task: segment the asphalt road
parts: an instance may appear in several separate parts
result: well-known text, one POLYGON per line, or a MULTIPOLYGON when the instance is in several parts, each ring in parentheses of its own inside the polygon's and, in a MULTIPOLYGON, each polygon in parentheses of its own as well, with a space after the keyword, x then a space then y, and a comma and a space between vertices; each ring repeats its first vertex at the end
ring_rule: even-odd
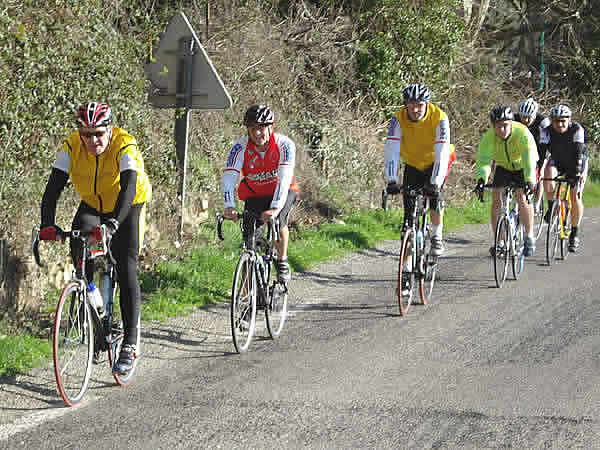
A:
POLYGON ((0 448, 459 448, 600 448, 600 319, 598 255, 600 246, 600 210, 586 212, 583 251, 552 267, 545 266, 542 246, 528 262, 520 281, 508 281, 502 289, 495 288, 491 263, 487 253, 491 235, 485 226, 476 226, 447 236, 448 250, 440 265, 439 279, 431 304, 414 307, 406 318, 399 317, 393 294, 397 243, 389 243, 294 276, 291 318, 280 340, 272 342, 260 321, 259 336, 247 355, 233 354, 226 306, 215 307, 163 324, 149 324, 145 327, 143 352, 135 381, 127 389, 115 386, 106 366, 95 366, 92 385, 81 407, 65 408, 57 395, 51 367, 39 369, 28 375, 2 380, 0 391, 0 448))

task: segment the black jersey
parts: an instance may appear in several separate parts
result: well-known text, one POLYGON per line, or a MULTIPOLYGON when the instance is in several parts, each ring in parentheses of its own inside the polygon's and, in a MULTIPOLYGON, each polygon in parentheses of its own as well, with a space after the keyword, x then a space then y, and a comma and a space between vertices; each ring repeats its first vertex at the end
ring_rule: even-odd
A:
POLYGON ((565 133, 559 133, 555 131, 551 124, 541 129, 540 142, 545 151, 549 151, 552 158, 561 172, 565 172, 569 176, 573 177, 582 174, 584 167, 584 163, 587 157, 587 151, 585 141, 585 132, 583 127, 577 122, 572 122, 565 133))

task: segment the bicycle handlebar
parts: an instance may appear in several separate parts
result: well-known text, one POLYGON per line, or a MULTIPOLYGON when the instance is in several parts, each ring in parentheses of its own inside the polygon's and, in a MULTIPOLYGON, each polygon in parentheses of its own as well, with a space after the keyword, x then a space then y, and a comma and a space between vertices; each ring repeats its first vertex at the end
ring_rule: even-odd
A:
MULTIPOLYGON (((106 255, 114 265, 116 262, 112 254, 110 243, 111 239, 106 225, 103 224, 99 226, 95 226, 91 232, 85 233, 80 230, 63 231, 56 226, 56 237, 55 241, 59 241, 63 242, 67 239, 79 239, 87 246, 86 242, 93 238, 96 243, 101 243, 101 249, 90 251, 90 258, 93 259, 106 255)), ((45 240, 49 241, 49 239, 41 239, 40 234, 40 230, 34 227, 32 231, 32 251, 36 264, 41 267, 46 267, 41 261, 39 251, 39 242, 45 240)))
MULTIPOLYGON (((232 219, 226 217, 219 213, 216 213, 216 231, 218 238, 222 241, 224 241, 224 236, 222 230, 222 225, 225 220, 237 221, 241 218, 245 216, 251 217, 256 220, 261 219, 261 214, 257 214, 249 210, 245 210, 241 213, 235 210, 236 217, 232 219)), ((274 241, 279 241, 279 231, 278 226, 275 226, 278 222, 276 217, 271 217, 266 221, 263 222, 270 224, 270 229, 273 234, 272 239, 274 241)))

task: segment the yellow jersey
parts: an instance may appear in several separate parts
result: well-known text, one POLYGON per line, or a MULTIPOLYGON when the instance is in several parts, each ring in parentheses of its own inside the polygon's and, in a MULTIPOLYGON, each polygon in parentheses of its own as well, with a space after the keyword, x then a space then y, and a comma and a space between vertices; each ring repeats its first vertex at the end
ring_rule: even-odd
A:
POLYGON ((66 169, 74 188, 80 196, 82 201, 103 214, 113 212, 120 190, 120 171, 125 170, 135 170, 137 174, 136 194, 132 204, 139 204, 148 202, 151 198, 152 188, 148 177, 144 169, 144 163, 135 138, 122 129, 113 126, 111 139, 107 149, 97 156, 88 152, 82 142, 78 131, 73 132, 62 145, 61 150, 69 158, 61 160, 66 167, 58 167, 62 170, 66 169))

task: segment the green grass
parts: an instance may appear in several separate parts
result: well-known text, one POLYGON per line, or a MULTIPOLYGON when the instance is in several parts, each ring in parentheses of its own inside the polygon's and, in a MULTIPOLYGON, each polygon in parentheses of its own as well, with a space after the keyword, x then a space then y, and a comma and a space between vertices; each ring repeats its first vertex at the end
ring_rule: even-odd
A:
MULTIPOLYGON (((225 242, 214 241, 208 246, 200 246, 182 258, 174 254, 173 261, 156 265, 152 271, 140 273, 140 280, 143 298, 142 307, 142 317, 144 321, 155 320, 163 321, 171 317, 187 314, 195 308, 229 300, 232 280, 240 249, 241 237, 238 225, 225 221, 224 226, 225 242)), ((361 210, 337 223, 324 224, 317 228, 293 232, 288 258, 294 272, 308 270, 318 264, 332 259, 339 258, 352 251, 372 247, 379 241, 399 239, 403 213, 401 209, 396 208, 386 211, 380 210, 361 210)), ((47 340, 24 335, 0 337, 0 376, 25 372, 36 365, 45 363, 51 354, 51 348, 47 340)), ((446 207, 444 223, 445 230, 456 230, 467 224, 483 224, 489 222, 489 198, 483 203, 471 198, 463 208, 446 207)), ((583 201, 587 207, 600 207, 600 184, 587 183, 583 201)), ((208 226, 201 230, 198 242, 204 242, 208 239, 213 239, 214 229, 208 226)))
POLYGON ((25 372, 31 368, 44 363, 52 356, 52 349, 49 341, 26 335, 10 336, 0 336, 0 376, 13 376, 19 373, 25 372))

